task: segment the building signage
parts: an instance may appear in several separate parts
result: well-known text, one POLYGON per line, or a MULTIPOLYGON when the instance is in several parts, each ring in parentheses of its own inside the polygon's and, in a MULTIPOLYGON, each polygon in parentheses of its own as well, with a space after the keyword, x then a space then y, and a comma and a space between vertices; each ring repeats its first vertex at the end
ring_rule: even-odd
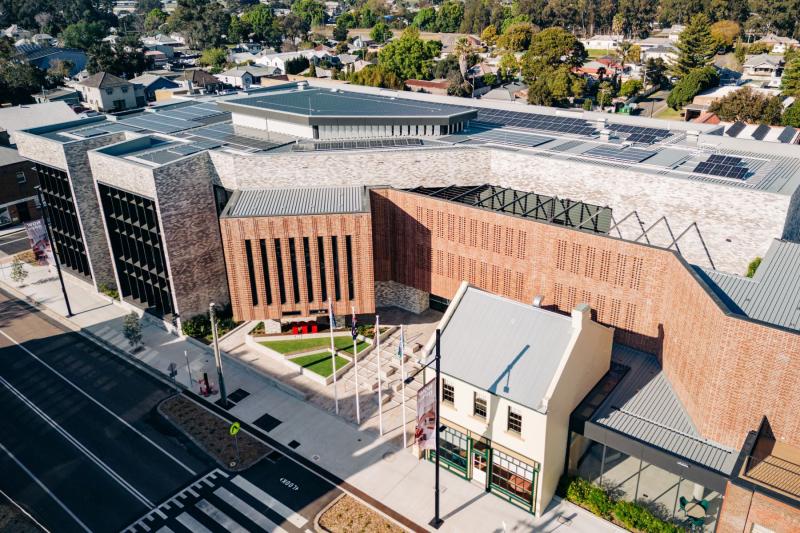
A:
POLYGON ((415 442, 419 447, 420 450, 435 449, 436 411, 435 399, 436 391, 435 379, 434 378, 419 389, 417 397, 417 420, 415 434, 415 442))
POLYGON ((24 223, 25 229, 33 252, 37 261, 41 265, 46 265, 52 261, 51 257, 51 251, 44 219, 38 219, 36 220, 24 223))

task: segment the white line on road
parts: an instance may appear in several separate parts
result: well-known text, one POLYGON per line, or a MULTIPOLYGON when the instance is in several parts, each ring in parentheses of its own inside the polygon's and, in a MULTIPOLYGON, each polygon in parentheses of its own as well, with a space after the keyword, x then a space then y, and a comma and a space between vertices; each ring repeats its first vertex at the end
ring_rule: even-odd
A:
POLYGON ((103 470, 113 479, 132 495, 146 506, 150 508, 154 507, 154 504, 113 470, 69 433, 8 382, 5 378, 0 377, 0 383, 4 386, 16 397, 38 415, 54 429, 103 470))
POLYGON ((267 517, 223 487, 219 487, 214 493, 216 496, 266 531, 270 533, 288 533, 283 529, 267 517))
POLYGON ((241 476, 235 476, 231 482, 286 519, 300 530, 306 524, 308 520, 285 505, 246 479, 241 476))
POLYGON ((175 519, 193 533, 213 533, 207 528, 188 513, 184 512, 175 519))
POLYGON ((8 455, 21 469, 25 471, 32 480, 58 504, 81 528, 87 532, 91 532, 91 530, 53 493, 21 462, 0 442, 0 449, 8 455))
POLYGON ((231 533, 248 533, 247 530, 240 525, 226 514, 204 499, 202 499, 196 503, 196 507, 218 523, 227 531, 231 533))
POLYGON ((75 384, 68 378, 60 373, 6 333, 0 329, 0 333, 40 363, 62 379, 87 398, 134 432, 194 476, 198 474, 178 459, 130 424, 75 384))

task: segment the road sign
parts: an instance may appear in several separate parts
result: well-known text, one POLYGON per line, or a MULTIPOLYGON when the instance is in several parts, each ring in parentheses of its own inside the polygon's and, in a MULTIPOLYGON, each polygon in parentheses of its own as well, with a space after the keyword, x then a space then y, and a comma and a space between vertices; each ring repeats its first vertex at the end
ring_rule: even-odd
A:
POLYGON ((239 431, 241 426, 239 422, 233 422, 230 427, 229 432, 231 436, 236 436, 239 431))

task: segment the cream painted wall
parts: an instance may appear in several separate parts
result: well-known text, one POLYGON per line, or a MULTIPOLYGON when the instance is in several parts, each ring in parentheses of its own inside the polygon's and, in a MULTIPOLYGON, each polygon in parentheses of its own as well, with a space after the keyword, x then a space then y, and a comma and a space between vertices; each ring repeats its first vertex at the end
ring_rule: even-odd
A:
POLYGON ((295 124, 287 122, 275 120, 267 120, 267 129, 271 132, 275 132, 298 137, 309 138, 309 139, 313 138, 313 128, 308 125, 295 124))
POLYGON ((262 131, 267 129, 267 122, 266 118, 252 116, 239 113, 232 113, 232 124, 257 129, 262 131))

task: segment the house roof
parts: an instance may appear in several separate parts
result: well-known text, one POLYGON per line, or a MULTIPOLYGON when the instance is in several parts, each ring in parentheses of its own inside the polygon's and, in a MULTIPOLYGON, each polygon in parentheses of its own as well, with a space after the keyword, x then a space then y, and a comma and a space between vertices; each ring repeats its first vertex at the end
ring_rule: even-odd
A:
POLYGON ((702 270, 696 268, 706 280, 714 291, 734 312, 753 319, 795 330, 800 332, 800 244, 781 240, 774 240, 752 279, 751 278, 709 269, 702 270))
POLYGON ((77 84, 89 88, 110 88, 114 87, 127 86, 131 84, 130 82, 126 80, 106 72, 100 72, 86 78, 77 84))
POLYGON ((164 83, 169 86, 178 87, 178 84, 171 80, 163 76, 152 74, 146 73, 130 80, 129 81, 134 84, 139 84, 145 87, 148 87, 156 83, 160 82, 164 83))
POLYGON ((425 88, 447 89, 449 86, 449 81, 445 79, 433 80, 429 80, 409 79, 405 81, 406 85, 425 88))
POLYGON ((240 77, 247 73, 251 74, 253 76, 257 77, 271 75, 275 72, 275 68, 246 66, 248 67, 244 67, 232 68, 218 74, 218 76, 235 77, 240 77))
POLYGON ((567 348, 573 333, 572 318, 486 292, 469 285, 459 300, 452 302, 455 308, 441 335, 441 370, 445 374, 493 394, 546 414, 546 395, 563 358, 567 356, 567 348))
POLYGON ((185 70, 177 79, 181 81, 191 81, 192 84, 204 86, 204 85, 217 84, 221 82, 218 79, 210 73, 200 69, 185 70))
POLYGON ((230 217, 322 215, 321 214, 356 213, 369 212, 368 188, 359 187, 324 187, 292 189, 271 189, 243 190, 233 197, 223 216, 230 217))
POLYGON ((744 67, 755 67, 763 65, 768 64, 774 67, 779 67, 783 64, 784 60, 782 56, 778 56, 769 54, 757 54, 759 55, 749 56, 743 64, 744 67))

